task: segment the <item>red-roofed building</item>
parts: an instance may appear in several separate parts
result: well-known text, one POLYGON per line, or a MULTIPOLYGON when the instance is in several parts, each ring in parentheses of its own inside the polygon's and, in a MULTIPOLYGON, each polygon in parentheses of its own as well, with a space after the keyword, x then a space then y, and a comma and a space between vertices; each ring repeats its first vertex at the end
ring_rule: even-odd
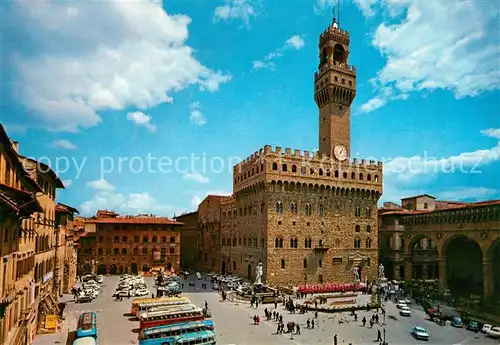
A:
POLYGON ((151 215, 123 216, 109 210, 99 210, 94 217, 85 220, 85 232, 79 236, 78 261, 78 270, 80 275, 94 272, 100 274, 116 274, 146 272, 156 267, 160 267, 180 271, 180 246, 181 242, 180 229, 182 223, 166 217, 158 217, 151 215))
POLYGON ((438 279, 442 287, 451 289, 454 294, 468 296, 472 294, 500 296, 500 200, 492 200, 475 202, 440 201, 428 194, 401 199, 402 207, 393 203, 386 203, 379 210, 379 257, 385 268, 385 273, 388 278, 397 280, 428 279, 438 279))

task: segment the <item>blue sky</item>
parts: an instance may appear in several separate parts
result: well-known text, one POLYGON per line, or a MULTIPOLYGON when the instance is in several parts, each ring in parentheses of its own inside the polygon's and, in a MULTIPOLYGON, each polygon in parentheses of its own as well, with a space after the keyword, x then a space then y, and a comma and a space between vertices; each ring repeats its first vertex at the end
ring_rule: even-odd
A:
MULTIPOLYGON (((331 23, 334 0, 284 2, 264 0, 131 2, 109 1, 102 3, 47 1, 42 3, 14 1, 3 7, 2 72, 0 120, 12 138, 19 141, 21 153, 50 163, 68 187, 59 193, 59 201, 78 207, 85 216, 101 207, 132 214, 142 212, 170 215, 191 210, 208 193, 230 193, 232 189, 231 164, 237 156, 243 159, 266 144, 312 151, 317 149, 317 108, 313 100, 313 76, 318 64, 318 35, 331 23), (157 166, 160 159, 179 163, 175 169, 157 166), (178 157, 200 157, 193 166, 178 157), (201 163, 204 156, 209 164, 205 169, 201 163)), ((429 193, 445 200, 476 200, 500 198, 498 171, 500 167, 500 91, 498 9, 496 2, 357 0, 341 2, 340 26, 351 33, 350 63, 357 67, 357 95, 352 107, 352 156, 384 161, 384 200, 394 200, 418 193, 429 193)))

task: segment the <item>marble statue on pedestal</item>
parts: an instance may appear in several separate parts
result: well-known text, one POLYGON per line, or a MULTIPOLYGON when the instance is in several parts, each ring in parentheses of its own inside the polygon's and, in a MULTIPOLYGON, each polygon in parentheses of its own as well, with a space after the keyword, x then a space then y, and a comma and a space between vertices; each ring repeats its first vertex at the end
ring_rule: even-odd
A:
POLYGON ((359 282, 360 280, 359 269, 360 268, 356 266, 356 268, 355 266, 353 270, 354 276, 354 278, 355 282, 359 282))
POLYGON ((384 279, 385 277, 385 271, 384 267, 382 263, 380 263, 379 268, 379 277, 380 279, 384 279))
POLYGON ((262 284, 263 267, 262 262, 259 262, 256 269, 256 275, 255 284, 262 284))

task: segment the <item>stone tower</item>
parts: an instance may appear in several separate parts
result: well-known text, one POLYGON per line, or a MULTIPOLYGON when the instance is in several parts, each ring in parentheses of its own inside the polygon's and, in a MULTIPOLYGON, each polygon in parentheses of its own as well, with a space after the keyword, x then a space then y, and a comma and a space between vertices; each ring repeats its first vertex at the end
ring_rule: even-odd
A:
POLYGON ((319 110, 319 153, 327 155, 341 161, 349 159, 350 155, 350 107, 356 92, 356 69, 348 64, 349 47, 350 41, 348 32, 340 29, 334 17, 332 24, 320 35, 319 44, 319 55, 320 63, 314 77, 315 89, 314 97, 319 110))

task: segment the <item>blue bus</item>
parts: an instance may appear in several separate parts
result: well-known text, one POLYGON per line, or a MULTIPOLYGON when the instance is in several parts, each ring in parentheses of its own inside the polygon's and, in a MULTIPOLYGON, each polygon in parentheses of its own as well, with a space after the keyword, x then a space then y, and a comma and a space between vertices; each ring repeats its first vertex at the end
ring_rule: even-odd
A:
POLYGON ((76 338, 78 339, 74 340, 73 345, 97 345, 97 342, 96 338, 92 337, 82 337, 80 338, 76 338))
POLYGON ((205 330, 207 331, 202 331, 190 333, 185 334, 178 337, 174 341, 173 345, 216 345, 216 340, 215 333, 211 331, 205 330))
POLYGON ((209 330, 210 331, 214 331, 214 325, 211 319, 204 320, 158 326, 142 329, 138 337, 139 345, 172 345, 176 339, 180 336, 191 333, 209 330))
POLYGON ((79 318, 77 327, 76 338, 91 337, 97 338, 97 323, 96 319, 97 317, 96 313, 92 312, 86 312, 81 314, 79 318))

